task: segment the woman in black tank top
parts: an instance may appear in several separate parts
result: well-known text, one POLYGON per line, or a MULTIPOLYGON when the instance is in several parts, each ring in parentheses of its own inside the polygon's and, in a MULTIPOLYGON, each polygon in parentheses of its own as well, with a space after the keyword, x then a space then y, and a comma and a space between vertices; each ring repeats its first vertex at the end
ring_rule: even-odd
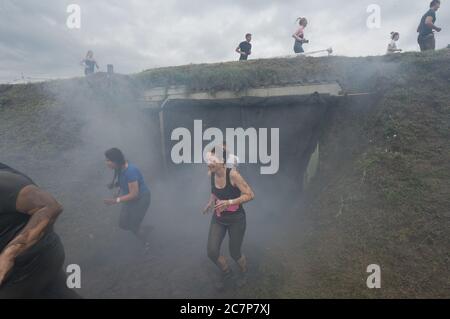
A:
MULTIPOLYGON (((225 163, 226 154, 224 152, 220 159, 215 155, 210 156, 208 163, 208 168, 211 174, 211 195, 210 200, 203 213, 213 211, 209 232, 207 250, 208 256, 218 267, 222 271, 215 286, 219 289, 224 289, 225 280, 232 277, 231 269, 228 264, 226 258, 220 254, 220 248, 227 231, 229 236, 229 243, 230 255, 239 267, 239 278, 237 282, 238 286, 243 286, 246 281, 247 264, 245 256, 241 253, 241 249, 246 227, 246 218, 244 209, 242 205, 254 198, 254 194, 251 188, 242 177, 237 170, 226 168, 225 163)), ((216 151, 216 154, 222 154, 216 151)))

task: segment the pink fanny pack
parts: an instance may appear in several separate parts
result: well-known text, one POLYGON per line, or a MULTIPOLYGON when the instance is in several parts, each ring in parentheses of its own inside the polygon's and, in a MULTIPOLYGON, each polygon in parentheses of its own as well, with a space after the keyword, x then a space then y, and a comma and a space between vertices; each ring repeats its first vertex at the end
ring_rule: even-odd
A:
MULTIPOLYGON (((240 206, 237 204, 232 204, 234 205, 229 205, 225 211, 220 212, 216 210, 215 211, 216 215, 219 217, 221 217, 221 215, 223 212, 227 212, 231 213, 236 212, 239 208, 240 206)), ((219 200, 213 193, 213 195, 215 202, 215 203, 219 200)))

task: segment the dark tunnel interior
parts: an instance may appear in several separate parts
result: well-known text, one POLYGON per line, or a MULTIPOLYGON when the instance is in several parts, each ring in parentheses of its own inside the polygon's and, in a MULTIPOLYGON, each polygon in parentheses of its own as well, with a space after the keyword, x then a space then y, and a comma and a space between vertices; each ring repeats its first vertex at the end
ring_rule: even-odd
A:
MULTIPOLYGON (((273 202, 276 208, 278 201, 291 202, 297 200, 301 195, 304 185, 303 181, 306 168, 319 140, 321 129, 327 110, 333 102, 324 97, 316 95, 305 97, 244 98, 237 100, 205 101, 179 100, 169 101, 160 112, 151 112, 153 122, 157 121, 164 136, 160 144, 161 156, 166 165, 160 169, 170 178, 176 174, 177 179, 184 178, 183 184, 188 185, 192 174, 193 167, 201 173, 202 169, 206 175, 206 164, 174 164, 171 159, 171 149, 179 140, 171 140, 171 132, 177 128, 187 128, 190 132, 194 132, 194 120, 202 120, 202 132, 211 127, 218 128, 225 134, 227 128, 242 128, 246 130, 253 127, 257 131, 261 128, 268 128, 268 154, 276 150, 270 148, 270 131, 274 128, 279 128, 279 170, 274 174, 261 174, 261 166, 265 165, 258 159, 258 163, 249 163, 249 146, 250 140, 246 137, 246 160, 240 158, 239 171, 253 187, 256 194, 272 194, 278 196, 264 205, 270 207, 273 202)), ((211 142, 203 139, 203 149, 211 142)), ((191 150, 193 155, 194 147, 191 142, 191 150)), ((260 197, 258 201, 268 200, 260 197)), ((199 137, 190 136, 192 140, 199 137)))

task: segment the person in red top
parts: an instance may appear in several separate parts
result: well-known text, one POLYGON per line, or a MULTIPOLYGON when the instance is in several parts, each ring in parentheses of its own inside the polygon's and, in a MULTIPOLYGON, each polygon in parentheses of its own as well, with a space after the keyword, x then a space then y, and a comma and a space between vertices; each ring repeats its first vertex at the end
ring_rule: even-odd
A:
POLYGON ((308 24, 308 20, 304 17, 302 17, 297 19, 298 22, 299 20, 299 27, 295 33, 291 36, 295 39, 294 48, 294 52, 298 54, 298 53, 302 53, 304 52, 303 45, 305 43, 309 43, 309 41, 305 39, 304 35, 304 31, 308 24))

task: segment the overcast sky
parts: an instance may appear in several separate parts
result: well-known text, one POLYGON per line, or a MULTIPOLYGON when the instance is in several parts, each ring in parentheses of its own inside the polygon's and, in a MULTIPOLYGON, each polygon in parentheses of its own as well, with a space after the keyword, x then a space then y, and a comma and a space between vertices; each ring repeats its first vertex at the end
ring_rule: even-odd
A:
MULTIPOLYGON (((155 67, 196 63, 205 63, 236 60, 239 56, 233 51, 247 32, 253 33, 253 59, 293 54, 293 40, 290 35, 297 29, 296 18, 305 15, 310 22, 305 34, 311 43, 304 48, 309 51, 333 47, 336 54, 350 56, 380 55, 385 53, 391 31, 400 31, 399 47, 405 50, 418 50, 416 29, 420 18, 428 8, 430 0, 325 0, 319 1, 267 0, 70 0, 0 0, 0 82, 12 81, 20 77, 22 73, 27 77, 60 78, 83 75, 83 70, 79 63, 89 49, 93 50, 103 72, 108 64, 113 64, 117 73, 132 73, 155 67), (81 29, 71 29, 66 26, 68 16, 67 7, 71 4, 78 4, 81 9, 81 29), (381 9, 381 28, 369 29, 366 23, 371 13, 366 13, 369 4, 378 4, 381 9)), ((444 29, 437 36, 437 48, 446 47, 450 42, 450 3, 443 1, 436 24, 444 29)))

